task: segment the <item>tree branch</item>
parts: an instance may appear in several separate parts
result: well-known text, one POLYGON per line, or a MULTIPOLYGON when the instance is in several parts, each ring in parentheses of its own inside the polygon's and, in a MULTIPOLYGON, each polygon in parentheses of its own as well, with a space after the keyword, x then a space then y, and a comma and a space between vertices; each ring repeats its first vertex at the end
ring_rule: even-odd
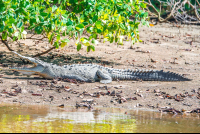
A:
MULTIPOLYGON (((37 55, 35 55, 31 57, 36 57, 47 53, 56 48, 54 45, 53 47, 44 52, 36 54, 37 55)), ((2 36, 0 36, 2 43, 7 47, 9 51, 13 51, 15 50, 11 49, 6 41, 2 39, 2 36)))
POLYGON ((44 52, 36 54, 37 55, 35 55, 31 57, 36 57, 47 53, 56 48, 54 45, 53 47, 44 52))
POLYGON ((8 49, 9 51, 13 51, 15 50, 11 49, 6 41, 2 39, 2 36, 0 36, 1 40, 8 49))
MULTIPOLYGON (((200 15, 199 14, 198 9, 200 5, 200 3, 196 0, 194 1, 198 4, 193 4, 188 0, 175 0, 177 1, 171 0, 166 0, 168 1, 161 0, 157 0, 159 3, 160 7, 160 11, 158 11, 156 7, 152 4, 151 0, 147 0, 149 1, 143 1, 147 6, 149 8, 145 8, 148 10, 149 14, 151 14, 157 17, 159 22, 165 22, 169 20, 169 19, 173 17, 176 21, 181 21, 183 23, 194 23, 193 19, 194 21, 195 19, 195 23, 199 23, 200 19, 200 15), (170 8, 170 14, 168 14, 166 18, 162 18, 160 15, 161 15, 161 9, 162 3, 166 4, 168 8, 169 6, 170 8), (189 15, 188 16, 188 12, 185 8, 185 4, 187 4, 191 7, 194 12, 194 17, 193 17, 189 15), (150 12, 149 7, 152 8, 153 11, 151 11, 150 12)), ((142 2, 141 0, 140 2, 142 2)))
MULTIPOLYGON (((195 10, 195 15, 198 19, 199 21, 200 19, 200 18, 196 9, 188 0, 185 2, 188 3, 191 7, 191 8, 195 10)), ((198 2, 198 4, 199 4, 199 3, 198 2)))

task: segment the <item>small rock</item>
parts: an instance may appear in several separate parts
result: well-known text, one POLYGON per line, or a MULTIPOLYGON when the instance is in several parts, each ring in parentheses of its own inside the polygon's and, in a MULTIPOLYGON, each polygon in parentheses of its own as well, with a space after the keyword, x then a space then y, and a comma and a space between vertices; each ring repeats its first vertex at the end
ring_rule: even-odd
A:
POLYGON ((79 97, 82 99, 85 97, 81 95, 79 97))
POLYGON ((36 90, 39 91, 39 92, 43 90, 44 89, 39 88, 39 89, 36 90))
POLYGON ((120 103, 122 103, 127 102, 126 98, 122 97, 120 99, 120 103))
POLYGON ((115 90, 111 92, 110 95, 111 96, 115 96, 116 94, 115 90))
POLYGON ((83 99, 82 102, 87 102, 91 103, 95 101, 92 99, 83 99))
POLYGON ((64 90, 68 92, 74 90, 70 88, 68 89, 66 89, 64 90))
POLYGON ((62 104, 57 107, 64 108, 64 104, 62 104))
POLYGON ((125 87, 120 85, 119 86, 115 86, 114 88, 119 89, 124 89, 125 87))
POLYGON ((51 100, 52 102, 54 98, 55 97, 50 95, 49 97, 51 100))
POLYGON ((138 96, 143 98, 143 95, 138 93, 137 96, 138 94, 138 96))
POLYGON ((144 105, 142 105, 138 103, 137 102, 136 107, 142 106, 144 105))
POLYGON ((42 96, 42 94, 34 94, 34 93, 31 95, 36 96, 42 96))
POLYGON ((137 100, 137 97, 133 97, 132 100, 137 100))
POLYGON ((17 102, 17 99, 14 99, 13 102, 17 102))
POLYGON ((154 93, 160 93, 160 90, 158 89, 155 90, 154 88, 154 93))

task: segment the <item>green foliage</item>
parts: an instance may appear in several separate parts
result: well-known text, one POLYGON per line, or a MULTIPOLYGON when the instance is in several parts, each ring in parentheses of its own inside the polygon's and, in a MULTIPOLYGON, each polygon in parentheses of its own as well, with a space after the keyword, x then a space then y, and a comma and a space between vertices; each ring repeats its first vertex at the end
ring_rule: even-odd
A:
POLYGON ((88 53, 90 50, 94 51, 95 49, 94 45, 98 44, 98 37, 103 37, 103 41, 116 42, 119 44, 123 44, 124 36, 126 36, 132 40, 133 44, 139 41, 139 37, 138 26, 140 24, 144 25, 148 25, 148 22, 146 21, 148 14, 142 9, 146 8, 146 5, 138 0, 61 0, 4 0, 0 0, 0 33, 2 33, 2 39, 6 41, 9 36, 14 40, 26 38, 27 30, 33 30, 37 34, 42 34, 49 39, 49 42, 57 48, 59 48, 59 46, 64 47, 68 43, 70 38, 76 39, 77 50, 79 51, 82 45, 87 46, 88 53), (134 20, 128 19, 132 16, 134 16, 134 20), (86 32, 89 36, 85 36, 86 32))

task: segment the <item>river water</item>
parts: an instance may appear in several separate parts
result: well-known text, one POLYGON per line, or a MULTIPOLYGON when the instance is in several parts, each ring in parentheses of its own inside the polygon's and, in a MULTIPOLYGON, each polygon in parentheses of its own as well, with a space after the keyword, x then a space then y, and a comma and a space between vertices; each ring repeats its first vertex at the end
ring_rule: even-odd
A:
POLYGON ((103 132, 110 133, 156 133, 160 132, 175 133, 200 133, 200 114, 176 115, 169 114, 152 111, 131 110, 116 108, 96 108, 91 110, 80 108, 82 109, 77 109, 73 107, 67 107, 61 108, 53 106, 45 106, 23 105, 14 105, 2 104, 0 107, 0 133, 5 133, 11 132, 18 133, 22 132, 31 133, 35 132, 38 133, 66 133, 71 132, 90 133, 98 133, 96 132, 105 133, 103 132))

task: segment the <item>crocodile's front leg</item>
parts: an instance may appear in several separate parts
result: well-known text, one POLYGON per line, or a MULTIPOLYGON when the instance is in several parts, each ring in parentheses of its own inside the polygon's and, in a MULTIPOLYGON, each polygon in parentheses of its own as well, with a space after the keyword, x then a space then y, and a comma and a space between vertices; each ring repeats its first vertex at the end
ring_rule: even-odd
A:
POLYGON ((110 75, 100 70, 96 70, 98 71, 96 73, 100 80, 100 83, 107 84, 107 83, 111 83, 112 81, 112 79, 110 75))

